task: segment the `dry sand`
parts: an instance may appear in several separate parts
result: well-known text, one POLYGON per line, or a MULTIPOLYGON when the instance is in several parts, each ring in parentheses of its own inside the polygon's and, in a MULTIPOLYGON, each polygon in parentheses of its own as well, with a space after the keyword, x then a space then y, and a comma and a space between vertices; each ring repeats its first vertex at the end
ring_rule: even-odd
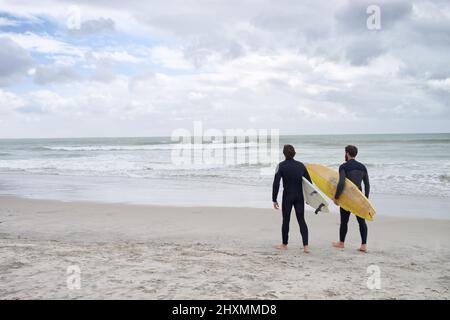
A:
POLYGON ((207 299, 221 298, 230 299, 450 299, 450 220, 409 219, 378 216, 374 222, 369 222, 369 254, 358 253, 359 237, 358 226, 353 215, 349 227, 347 248, 343 250, 332 248, 331 243, 338 236, 339 218, 336 214, 314 214, 307 210, 307 219, 312 253, 306 254, 301 251, 299 229, 293 213, 291 221, 290 248, 286 251, 278 251, 271 246, 280 241, 281 212, 269 209, 198 207, 168 207, 34 200, 2 196, 0 202, 0 299, 207 299), (67 268, 74 265, 80 268, 81 289, 69 289, 67 283, 67 268), (372 274, 367 272, 370 265, 380 270, 380 289, 369 289, 367 283, 372 274))

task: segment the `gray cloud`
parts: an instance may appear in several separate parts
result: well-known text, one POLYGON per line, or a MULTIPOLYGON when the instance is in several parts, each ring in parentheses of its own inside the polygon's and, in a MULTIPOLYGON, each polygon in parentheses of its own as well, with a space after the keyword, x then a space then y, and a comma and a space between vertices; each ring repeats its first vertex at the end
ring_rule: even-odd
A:
POLYGON ((116 74, 114 73, 113 64, 111 59, 103 58, 97 58, 90 52, 85 53, 85 58, 88 63, 94 66, 92 77, 92 81, 93 80, 106 83, 110 82, 115 79, 116 74))
POLYGON ((70 29, 69 32, 75 35, 90 35, 94 34, 114 32, 115 30, 115 21, 110 18, 105 18, 101 17, 97 19, 93 19, 82 21, 79 29, 70 29))
POLYGON ((367 65, 371 58, 374 58, 385 52, 385 49, 379 38, 376 34, 369 34, 365 37, 359 37, 352 40, 347 44, 345 51, 345 55, 348 60, 354 65, 367 65))
POLYGON ((12 40, 6 37, 2 37, 0 40, 0 86, 4 86, 12 84, 17 82, 21 77, 25 76, 27 71, 30 67, 34 65, 34 61, 30 54, 16 43, 12 40))
POLYGON ((406 19, 412 13, 413 4, 411 1, 397 0, 380 0, 378 1, 364 0, 358 1, 348 1, 346 5, 342 7, 337 11, 335 16, 339 24, 338 26, 340 30, 352 33, 367 32, 366 22, 368 17, 367 11, 366 11, 369 5, 375 5, 379 6, 381 15, 381 26, 382 30, 393 28, 395 24, 400 23, 406 19))
MULTIPOLYGON (((139 1, 99 0, 95 2, 82 0, 76 3, 97 14, 111 14, 111 18, 104 18, 86 21, 82 29, 87 34, 120 30, 120 37, 100 48, 102 44, 94 43, 86 50, 98 53, 84 55, 83 67, 92 74, 83 80, 74 82, 78 91, 87 92, 80 98, 77 91, 70 96, 65 89, 59 92, 63 99, 58 103, 65 104, 78 99, 74 107, 46 109, 89 114, 99 106, 110 109, 113 115, 129 114, 141 119, 150 113, 163 124, 174 119, 194 120, 201 119, 225 126, 248 125, 248 118, 256 119, 259 125, 267 127, 279 126, 296 132, 299 120, 309 120, 301 125, 306 130, 347 130, 350 124, 360 131, 380 131, 389 119, 390 130, 400 123, 406 131, 414 131, 422 119, 426 119, 430 130, 434 130, 433 123, 440 124, 450 123, 449 86, 450 80, 450 3, 446 1, 409 0, 353 1, 348 0, 306 2, 294 0, 266 1, 241 0, 197 2, 193 0, 163 1, 139 1), (366 9, 369 4, 378 4, 381 9, 381 30, 371 31, 366 28, 367 16, 366 9), (122 54, 133 53, 133 44, 141 50, 131 72, 126 63, 127 59, 122 54), (137 43, 121 43, 124 30, 130 33, 130 39, 137 43), (137 74, 147 73, 152 75, 140 78, 137 74), (130 25, 140 30, 128 30, 130 25), (162 49, 155 52, 153 45, 162 49), (327 126, 316 124, 326 122, 327 126)), ((57 84, 78 79, 73 70, 49 65, 36 71, 35 82, 44 86, 52 84, 51 89, 57 91, 57 84)), ((44 96, 42 100, 50 99, 55 100, 52 96, 44 96)), ((83 45, 90 46, 87 40, 83 45)))
POLYGON ((23 106, 16 109, 16 113, 17 112, 25 114, 45 114, 45 112, 41 106, 31 105, 25 105, 27 106, 23 106))
POLYGON ((34 83, 41 85, 45 85, 53 83, 58 83, 56 84, 62 83, 69 82, 82 79, 81 78, 78 73, 75 72, 72 67, 58 66, 48 66, 42 65, 37 67, 35 72, 34 79, 34 83))

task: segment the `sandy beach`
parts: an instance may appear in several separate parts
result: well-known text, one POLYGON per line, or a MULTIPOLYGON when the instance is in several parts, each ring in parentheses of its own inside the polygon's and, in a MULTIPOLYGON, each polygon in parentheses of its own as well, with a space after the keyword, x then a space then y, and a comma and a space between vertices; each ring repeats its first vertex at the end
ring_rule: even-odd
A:
POLYGON ((374 222, 369 223, 369 254, 358 253, 359 235, 356 219, 351 218, 346 250, 331 248, 331 241, 336 240, 339 223, 338 214, 315 215, 308 210, 306 216, 310 232, 311 254, 305 254, 299 249, 301 244, 298 226, 293 215, 291 220, 290 247, 288 251, 278 251, 271 246, 280 241, 281 212, 269 209, 203 207, 175 207, 38 200, 1 196, 0 201, 0 299, 280 299, 450 299, 450 220, 397 218, 378 216, 374 222), (67 269, 76 265, 80 271, 80 289, 69 289, 67 269), (367 283, 374 269, 379 270, 380 288, 369 289, 367 283))

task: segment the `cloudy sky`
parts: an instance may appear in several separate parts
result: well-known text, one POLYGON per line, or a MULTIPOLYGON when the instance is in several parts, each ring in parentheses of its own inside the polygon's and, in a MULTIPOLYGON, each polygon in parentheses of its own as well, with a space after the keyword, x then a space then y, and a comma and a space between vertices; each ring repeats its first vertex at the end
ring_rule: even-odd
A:
POLYGON ((133 0, 57 1, 0 0, 0 138, 107 136, 148 136, 169 135, 176 128, 192 128, 194 120, 202 120, 205 128, 279 128, 282 134, 413 132, 450 132, 450 1, 376 1, 380 9, 381 30, 370 30, 367 26, 367 7, 375 1, 221 0, 137 1, 133 0))

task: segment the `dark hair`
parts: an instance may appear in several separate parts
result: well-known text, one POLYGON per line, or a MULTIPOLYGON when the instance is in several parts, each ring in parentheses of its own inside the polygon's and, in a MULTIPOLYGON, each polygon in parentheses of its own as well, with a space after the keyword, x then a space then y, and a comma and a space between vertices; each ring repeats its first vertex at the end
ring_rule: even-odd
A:
POLYGON ((292 145, 288 144, 285 144, 283 148, 283 153, 286 159, 293 159, 296 153, 294 147, 292 145))
POLYGON ((345 152, 349 154, 352 157, 356 157, 356 156, 358 152, 358 150, 356 146, 352 145, 347 145, 345 148, 345 152))

